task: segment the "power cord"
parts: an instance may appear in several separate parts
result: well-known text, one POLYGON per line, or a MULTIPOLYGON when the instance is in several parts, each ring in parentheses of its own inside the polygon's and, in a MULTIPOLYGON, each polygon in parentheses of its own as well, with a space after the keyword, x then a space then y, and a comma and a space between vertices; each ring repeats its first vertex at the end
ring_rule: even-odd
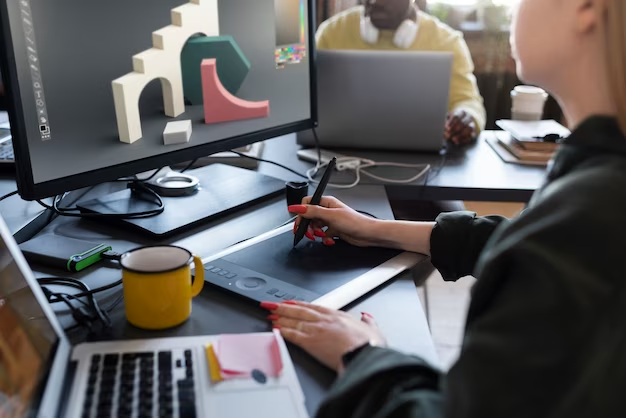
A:
POLYGON ((234 150, 230 150, 229 152, 233 153, 241 157, 253 160, 260 162, 268 163, 279 167, 292 173, 300 177, 304 178, 308 178, 307 175, 302 174, 282 164, 273 161, 255 157, 244 154, 234 150))
MULTIPOLYGON (((121 178, 114 181, 117 182, 146 182, 153 179, 164 167, 160 167, 160 168, 154 170, 154 172, 148 177, 144 179, 139 179, 136 174, 132 177, 128 178, 121 178)), ((196 161, 195 159, 192 163, 196 161)))
POLYGON ((18 192, 17 190, 0 197, 0 202, 18 194, 18 192))
POLYGON ((431 171, 435 174, 432 176, 430 176, 431 172, 430 170, 427 174, 424 183, 421 189, 419 199, 423 198, 424 193, 430 181, 431 181, 437 177, 445 166, 447 162, 447 156, 448 154, 444 148, 440 153, 441 158, 439 163, 436 169, 431 171))
POLYGON ((189 170, 198 160, 198 158, 196 158, 189 162, 184 168, 180 170, 180 173, 183 173, 189 170))
POLYGON ((60 207, 58 206, 64 195, 54 197, 51 206, 39 200, 36 201, 45 208, 51 210, 56 214, 60 216, 83 218, 98 218, 121 219, 137 219, 153 217, 163 212, 165 208, 163 200, 155 191, 143 184, 148 179, 133 181, 128 184, 128 188, 137 193, 146 195, 154 199, 154 202, 157 207, 148 211, 133 212, 121 214, 115 213, 81 213, 78 208, 60 207))
POLYGON ((123 296, 118 297, 109 308, 102 309, 95 298, 94 294, 116 287, 122 284, 121 280, 114 283, 91 290, 86 284, 76 279, 70 278, 50 278, 38 278, 37 280, 50 304, 63 303, 67 306, 73 318, 77 324, 69 329, 77 327, 86 327, 91 333, 94 329, 95 322, 99 322, 104 329, 111 328, 111 321, 108 315, 122 300, 123 296), (62 292, 52 292, 47 286, 53 285, 71 287, 82 291, 76 294, 70 294, 62 292), (72 301, 79 302, 82 306, 78 307, 73 304, 72 301), (81 300, 86 297, 87 301, 81 300))
MULTIPOLYGON (((431 168, 430 164, 410 164, 390 162, 377 162, 373 160, 347 156, 343 157, 337 159, 338 170, 342 171, 347 170, 354 170, 356 178, 354 182, 347 184, 335 184, 329 183, 328 186, 333 188, 346 189, 352 188, 358 185, 361 180, 361 175, 365 175, 376 180, 386 183, 397 184, 404 184, 413 183, 428 173, 431 168), (406 179, 393 179, 381 177, 365 170, 366 168, 381 167, 386 167, 392 167, 421 169, 416 175, 406 179)), ((320 182, 313 178, 322 168, 326 167, 330 163, 322 163, 315 166, 307 171, 307 177, 310 182, 315 183, 320 182)))
MULTIPOLYGON (((429 172, 431 168, 430 164, 409 164, 389 162, 377 162, 373 160, 350 156, 346 156, 337 159, 337 171, 354 170, 356 178, 354 182, 347 184, 335 184, 329 183, 328 186, 333 188, 346 189, 352 188, 356 186, 360 183, 362 174, 374 179, 385 183, 398 184, 407 184, 416 181, 429 172), (420 169, 419 173, 407 179, 391 179, 378 176, 364 169, 385 166, 389 167, 410 168, 420 169)), ((315 128, 313 126, 312 131, 318 157, 315 167, 308 170, 306 174, 309 181, 313 183, 319 183, 314 178, 324 167, 328 166, 328 163, 322 163, 321 145, 315 128)))

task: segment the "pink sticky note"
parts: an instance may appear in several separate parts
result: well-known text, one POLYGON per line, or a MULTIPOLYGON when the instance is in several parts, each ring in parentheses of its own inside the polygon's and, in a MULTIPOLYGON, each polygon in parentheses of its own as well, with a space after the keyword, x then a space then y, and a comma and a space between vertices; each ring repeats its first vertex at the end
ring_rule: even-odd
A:
POLYGON ((279 377, 283 366, 278 342, 274 334, 261 335, 257 334, 225 334, 220 336, 216 346, 216 356, 218 360, 222 374, 225 379, 240 377, 250 377, 253 370, 257 369, 269 377, 279 377))

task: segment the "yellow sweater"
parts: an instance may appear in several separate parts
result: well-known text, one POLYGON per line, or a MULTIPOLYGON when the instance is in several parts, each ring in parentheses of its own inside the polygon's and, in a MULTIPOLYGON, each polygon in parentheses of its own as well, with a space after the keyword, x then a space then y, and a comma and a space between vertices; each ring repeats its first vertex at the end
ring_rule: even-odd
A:
MULTIPOLYGON (((418 12, 418 34, 410 49, 416 51, 439 51, 450 52, 454 53, 452 77, 450 87, 449 110, 454 111, 460 109, 464 110, 475 119, 479 132, 484 129, 486 121, 486 114, 482 98, 477 87, 476 79, 473 73, 474 65, 468 48, 461 33, 452 29, 426 13, 418 12)), ((356 6, 334 16, 321 24, 316 33, 316 43, 318 49, 342 49, 361 50, 365 49, 382 50, 399 50, 393 43, 394 31, 380 31, 379 40, 375 45, 369 44, 362 40, 360 33, 360 22, 363 6, 356 6)))

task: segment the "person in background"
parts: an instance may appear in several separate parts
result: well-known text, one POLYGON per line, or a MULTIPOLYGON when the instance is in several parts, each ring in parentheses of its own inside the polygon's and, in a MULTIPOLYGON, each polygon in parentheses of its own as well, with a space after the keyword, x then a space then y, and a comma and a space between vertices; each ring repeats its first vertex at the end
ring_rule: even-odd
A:
MULTIPOLYGON (((316 33, 316 44, 318 49, 421 51, 443 51, 453 53, 453 65, 449 99, 449 111, 444 130, 444 137, 449 145, 460 146, 474 142, 486 124, 486 113, 473 71, 474 67, 470 53, 461 33, 452 29, 431 16, 421 11, 412 0, 365 0, 365 4, 351 8, 332 17, 321 24, 316 33)), ((439 213, 464 210, 463 202, 456 201, 394 201, 390 202, 396 219, 427 221, 433 221, 439 213)), ((416 77, 419 77, 419 69, 416 69, 416 77)))
MULTIPOLYGON (((318 49, 380 50, 429 51, 441 51, 450 52, 454 54, 452 76, 450 88, 449 113, 444 132, 445 138, 454 144, 461 145, 473 142, 484 128, 486 121, 486 111, 473 74, 474 66, 467 46, 461 34, 442 23, 435 18, 419 10, 413 0, 365 0, 365 4, 351 8, 332 17, 321 24, 316 33, 316 45, 318 49)), ((416 77, 419 77, 419 69, 416 69, 416 77)))
POLYGON ((527 83, 543 87, 558 100, 573 130, 555 155, 543 186, 535 193, 526 210, 512 221, 496 216, 480 217, 468 212, 441 214, 435 222, 406 222, 377 220, 361 215, 335 199, 324 196, 320 206, 308 204, 310 197, 289 211, 313 220, 311 232, 329 245, 339 238, 355 245, 385 246, 431 255, 432 261, 447 281, 473 274, 476 278, 459 358, 446 375, 420 358, 385 348, 385 341, 371 316, 364 314, 360 321, 347 313, 300 302, 262 303, 273 314, 268 318, 287 340, 296 344, 340 375, 316 415, 325 418, 439 417, 458 418, 538 418, 626 417, 626 260, 626 222, 623 215, 626 204, 626 0, 519 0, 514 13, 510 39, 519 77, 527 83))

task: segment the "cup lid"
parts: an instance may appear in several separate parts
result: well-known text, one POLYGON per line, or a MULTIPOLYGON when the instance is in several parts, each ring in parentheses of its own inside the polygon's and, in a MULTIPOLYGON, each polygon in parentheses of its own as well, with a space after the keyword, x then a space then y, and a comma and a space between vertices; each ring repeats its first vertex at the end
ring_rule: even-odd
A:
POLYGON ((528 96, 535 97, 539 96, 542 97, 547 97, 548 95, 545 90, 541 88, 533 86, 524 85, 520 85, 516 86, 512 92, 512 96, 513 95, 520 97, 528 96))

